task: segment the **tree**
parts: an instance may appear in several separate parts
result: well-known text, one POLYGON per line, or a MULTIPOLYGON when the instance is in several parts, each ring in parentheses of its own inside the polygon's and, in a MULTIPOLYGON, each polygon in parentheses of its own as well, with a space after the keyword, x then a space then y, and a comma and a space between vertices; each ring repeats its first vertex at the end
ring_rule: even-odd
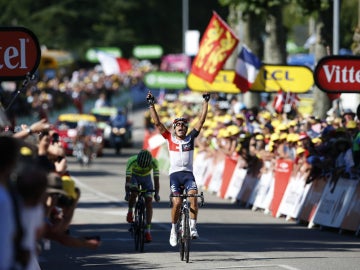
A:
MULTIPOLYGON (((0 6, 2 13, 0 20, 0 26, 23 26, 33 31, 38 38, 41 45, 44 45, 51 49, 61 49, 73 51, 80 57, 84 57, 87 49, 99 46, 112 46, 120 48, 123 52, 124 57, 131 57, 134 46, 141 45, 155 44, 164 47, 164 53, 182 53, 182 12, 181 1, 172 1, 170 5, 168 0, 138 0, 134 1, 120 0, 103 0, 99 1, 79 0, 64 0, 60 1, 48 0, 39 0, 35 1, 25 0, 10 1, 6 0, 0 0, 0 6)), ((212 10, 216 10, 221 16, 227 15, 228 9, 221 7, 215 0, 205 4, 202 0, 191 0, 189 4, 189 26, 193 29, 204 30, 210 20, 212 10)))
MULTIPOLYGON (((286 32, 282 22, 282 7, 290 2, 290 0, 274 0, 270 1, 256 0, 219 0, 223 5, 227 5, 232 9, 235 7, 239 9, 238 21, 234 20, 232 24, 237 25, 242 24, 243 28, 243 39, 241 42, 245 44, 265 63, 272 64, 278 64, 282 65, 286 64, 286 32)), ((248 92, 244 96, 245 102, 249 107, 258 106, 260 105, 260 94, 248 92)))

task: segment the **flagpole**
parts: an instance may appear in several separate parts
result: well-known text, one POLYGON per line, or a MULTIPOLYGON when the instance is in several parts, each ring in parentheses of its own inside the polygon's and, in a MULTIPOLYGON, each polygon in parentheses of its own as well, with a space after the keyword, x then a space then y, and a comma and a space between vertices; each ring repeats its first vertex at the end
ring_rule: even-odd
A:
POLYGON ((186 32, 188 31, 189 27, 189 3, 188 1, 190 0, 182 0, 182 26, 183 48, 183 52, 185 55, 186 51, 186 32))

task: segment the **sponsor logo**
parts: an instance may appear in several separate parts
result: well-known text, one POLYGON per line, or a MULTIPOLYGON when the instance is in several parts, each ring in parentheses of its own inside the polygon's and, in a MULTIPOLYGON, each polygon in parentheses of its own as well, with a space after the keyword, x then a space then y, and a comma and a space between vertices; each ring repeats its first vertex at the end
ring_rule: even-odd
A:
POLYGON ((0 78, 4 80, 24 79, 30 74, 34 74, 39 65, 41 54, 40 46, 36 37, 30 30, 22 27, 0 27, 0 78))
POLYGON ((355 93, 360 92, 360 58, 352 56, 329 56, 321 59, 317 65, 314 72, 314 77, 315 83, 319 89, 326 92, 335 93, 355 93))

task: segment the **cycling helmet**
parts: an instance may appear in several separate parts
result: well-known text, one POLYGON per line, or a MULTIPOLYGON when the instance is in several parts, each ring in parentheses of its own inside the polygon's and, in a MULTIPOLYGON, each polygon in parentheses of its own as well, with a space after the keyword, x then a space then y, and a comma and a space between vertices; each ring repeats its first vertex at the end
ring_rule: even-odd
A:
POLYGON ((147 167, 151 164, 152 158, 152 156, 150 152, 146 150, 141 150, 137 156, 137 162, 139 166, 143 168, 147 167))
POLYGON ((188 119, 183 117, 179 117, 181 118, 175 118, 173 121, 173 127, 175 128, 177 123, 179 122, 183 122, 187 128, 188 124, 188 119))

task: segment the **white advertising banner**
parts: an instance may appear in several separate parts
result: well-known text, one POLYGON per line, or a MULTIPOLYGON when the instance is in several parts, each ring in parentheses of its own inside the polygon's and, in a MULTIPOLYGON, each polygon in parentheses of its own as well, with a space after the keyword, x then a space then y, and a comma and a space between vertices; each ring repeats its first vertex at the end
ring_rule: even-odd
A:
POLYGON ((215 193, 218 193, 220 189, 221 186, 223 173, 225 165, 225 159, 221 159, 216 165, 210 182, 208 187, 208 191, 215 193))
POLYGON ((353 180, 342 178, 340 178, 335 185, 329 180, 327 184, 321 198, 312 223, 316 224, 329 227, 340 228, 343 219, 349 207, 352 198, 356 188, 357 180, 353 180))
POLYGON ((256 187, 254 190, 255 195, 255 199, 253 203, 253 210, 259 209, 263 209, 265 210, 270 208, 273 192, 273 184, 274 180, 272 171, 270 171, 263 174, 262 174, 256 187))
POLYGON ((282 215, 292 218, 297 218, 303 203, 310 188, 311 184, 306 184, 306 179, 298 175, 291 177, 279 207, 277 212, 276 217, 280 217, 282 215))
POLYGON ((239 193, 242 186, 247 173, 247 170, 242 168, 240 168, 237 166, 234 171, 227 190, 225 194, 225 199, 229 199, 233 202, 235 202, 237 199, 239 193))
POLYGON ((205 176, 205 172, 208 164, 208 162, 206 158, 206 152, 201 152, 196 154, 193 165, 193 173, 196 180, 198 186, 203 186, 205 176))

